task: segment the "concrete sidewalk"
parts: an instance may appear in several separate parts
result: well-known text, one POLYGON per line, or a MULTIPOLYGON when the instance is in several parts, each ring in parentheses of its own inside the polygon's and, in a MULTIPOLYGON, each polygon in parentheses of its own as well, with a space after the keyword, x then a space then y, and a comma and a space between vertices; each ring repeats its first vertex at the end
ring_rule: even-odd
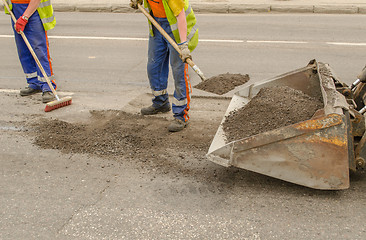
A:
MULTIPOLYGON (((325 13, 348 14, 366 14, 366 0, 190 0, 193 8, 197 13, 281 13, 325 13)), ((55 11, 60 11, 101 12, 135 12, 135 10, 130 8, 129 5, 130 0, 52 0, 55 11)))

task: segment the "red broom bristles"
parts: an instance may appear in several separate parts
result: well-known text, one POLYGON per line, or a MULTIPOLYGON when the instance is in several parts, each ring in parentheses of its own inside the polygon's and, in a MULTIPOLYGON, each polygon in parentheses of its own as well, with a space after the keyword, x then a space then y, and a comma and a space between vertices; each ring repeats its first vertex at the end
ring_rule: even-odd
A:
POLYGON ((45 112, 49 112, 56 109, 66 106, 70 105, 72 103, 72 99, 71 97, 68 97, 58 100, 47 103, 45 108, 45 112))

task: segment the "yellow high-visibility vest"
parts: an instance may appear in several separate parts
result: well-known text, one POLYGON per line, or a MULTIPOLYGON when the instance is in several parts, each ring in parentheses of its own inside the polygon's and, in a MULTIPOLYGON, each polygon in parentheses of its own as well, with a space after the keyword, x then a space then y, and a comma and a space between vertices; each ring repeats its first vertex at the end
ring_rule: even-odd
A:
MULTIPOLYGON (((56 23, 56 19, 54 15, 53 6, 52 8, 51 0, 41 0, 41 1, 37 9, 37 11, 41 19, 45 31, 47 31, 55 27, 56 23)), ((6 0, 9 5, 10 9, 11 11, 12 9, 12 5, 11 0, 6 0)), ((6 15, 7 14, 9 14, 6 7, 4 7, 6 15)))

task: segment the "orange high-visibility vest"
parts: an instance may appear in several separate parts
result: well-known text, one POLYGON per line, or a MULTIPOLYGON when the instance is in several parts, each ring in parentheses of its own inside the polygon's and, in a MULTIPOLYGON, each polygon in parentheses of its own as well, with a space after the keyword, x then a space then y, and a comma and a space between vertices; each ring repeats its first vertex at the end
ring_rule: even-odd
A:
POLYGON ((29 4, 30 2, 30 0, 11 0, 12 3, 21 4, 29 4))
POLYGON ((162 0, 148 0, 149 3, 154 16, 160 18, 166 18, 166 15, 163 3, 162 4, 162 0))

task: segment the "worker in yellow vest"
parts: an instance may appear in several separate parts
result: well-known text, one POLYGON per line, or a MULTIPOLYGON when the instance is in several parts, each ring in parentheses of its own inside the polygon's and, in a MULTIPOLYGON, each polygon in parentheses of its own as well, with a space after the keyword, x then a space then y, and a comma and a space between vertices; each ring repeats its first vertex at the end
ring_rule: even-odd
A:
MULTIPOLYGON (((15 16, 17 20, 16 23, 12 22, 18 54, 28 85, 25 89, 20 90, 20 96, 28 96, 42 91, 42 101, 45 103, 55 100, 55 98, 44 77, 24 41, 20 34, 21 30, 26 36, 37 56, 41 64, 51 81, 55 89, 57 87, 53 78, 53 74, 48 42, 47 31, 53 28, 56 24, 56 20, 53 13, 53 9, 50 0, 6 0, 15 16)), ((8 13, 6 7, 4 12, 8 13)))
POLYGON ((194 50, 198 43, 198 29, 196 23, 196 18, 188 0, 131 0, 131 7, 137 9, 139 4, 143 4, 144 8, 148 11, 166 32, 176 41, 180 48, 182 54, 180 55, 154 26, 149 21, 150 32, 148 50, 148 55, 147 72, 153 95, 152 105, 141 109, 141 115, 151 115, 170 111, 171 109, 167 90, 169 69, 169 60, 172 69, 175 86, 174 97, 172 101, 172 107, 174 119, 168 127, 168 131, 175 132, 183 130, 189 124, 189 117, 188 112, 190 108, 191 98, 191 87, 186 59, 191 57, 190 53, 194 50))

